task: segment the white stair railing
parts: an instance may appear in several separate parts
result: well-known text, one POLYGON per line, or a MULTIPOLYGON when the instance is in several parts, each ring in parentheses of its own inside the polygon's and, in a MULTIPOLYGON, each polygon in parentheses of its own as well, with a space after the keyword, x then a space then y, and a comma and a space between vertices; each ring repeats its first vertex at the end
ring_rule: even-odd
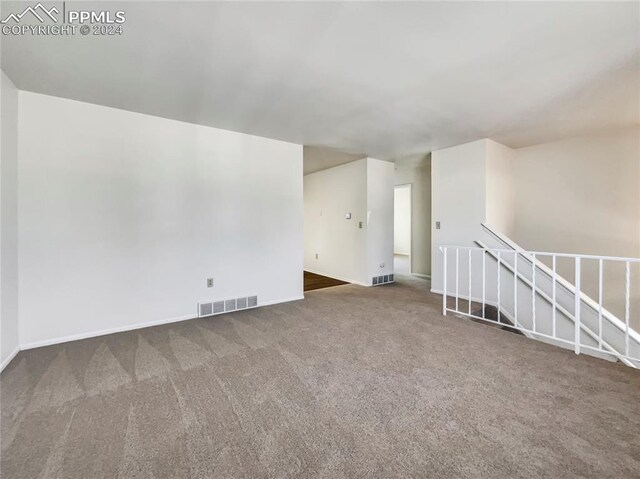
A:
POLYGON ((488 248, 480 242, 478 247, 440 246, 443 257, 443 314, 452 313, 518 330, 528 337, 573 349, 576 354, 585 353, 617 359, 632 367, 640 367, 640 336, 630 325, 633 319, 631 315, 631 268, 640 266, 640 258, 633 258, 526 251, 519 249, 488 248), (607 263, 624 264, 624 320, 620 319, 605 309, 603 304, 604 270, 607 263), (584 261, 598 261, 598 301, 594 300, 581 291, 584 261), (573 260, 574 285, 556 272, 559 258, 573 260), (492 307, 495 315, 488 315, 488 306, 492 307), (547 259, 551 269, 543 263, 541 259, 547 259))

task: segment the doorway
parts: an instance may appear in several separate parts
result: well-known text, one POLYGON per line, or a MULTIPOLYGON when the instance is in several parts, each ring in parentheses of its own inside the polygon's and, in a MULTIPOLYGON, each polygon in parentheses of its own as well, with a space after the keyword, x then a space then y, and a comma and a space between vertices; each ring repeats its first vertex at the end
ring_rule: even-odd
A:
POLYGON ((394 273, 402 275, 411 275, 411 248, 412 244, 411 237, 411 184, 395 185, 394 194, 394 273))

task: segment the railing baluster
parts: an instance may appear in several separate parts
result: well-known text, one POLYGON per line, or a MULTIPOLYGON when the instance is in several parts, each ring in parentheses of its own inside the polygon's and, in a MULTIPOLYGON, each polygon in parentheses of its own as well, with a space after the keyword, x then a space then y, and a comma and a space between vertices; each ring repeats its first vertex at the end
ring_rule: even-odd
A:
POLYGON ((472 282, 471 275, 471 268, 472 264, 471 259, 471 249, 469 249, 468 252, 468 299, 469 297, 468 304, 468 314, 471 315, 471 300, 472 302, 471 287, 472 282))
POLYGON ((455 276, 456 282, 456 290, 455 307, 457 313, 459 310, 459 248, 456 248, 456 278, 455 276))
MULTIPOLYGON (((573 342, 575 354, 581 354, 583 347, 581 343, 583 334, 585 338, 584 349, 598 351, 614 356, 631 365, 632 341, 635 333, 631 327, 632 302, 631 291, 637 287, 631 271, 632 264, 640 266, 640 258, 628 258, 607 256, 581 255, 508 249, 489 249, 480 243, 478 248, 471 247, 439 246, 443 255, 442 290, 442 312, 445 317, 450 311, 463 316, 474 317, 502 325, 502 314, 511 315, 509 303, 503 305, 502 281, 507 288, 513 279, 513 314, 505 324, 540 340, 551 340, 555 343, 569 345, 573 342), (625 294, 624 321, 622 315, 610 317, 604 307, 604 268, 605 260, 625 264, 625 294), (583 260, 598 261, 598 288, 597 303, 587 296, 582 297, 582 279, 581 270, 583 260), (558 274, 558 257, 574 259, 574 309, 561 301, 564 296, 558 297, 558 288, 565 288, 567 293, 571 291, 571 284, 558 274), (481 254, 481 270, 482 318, 473 308, 473 282, 481 272, 473 273, 473 257, 476 250, 481 254), (467 265, 468 269, 467 284, 468 303, 465 309, 461 303, 461 281, 465 281, 460 268, 460 249, 467 250, 467 265), (496 260, 496 297, 491 297, 491 290, 487 291, 491 265, 487 266, 487 254, 490 260, 496 260), (451 261, 449 253, 450 249, 455 249, 455 286, 451 289, 456 298, 449 305, 449 286, 451 261), (526 317, 527 294, 521 295, 519 291, 520 282, 531 289, 531 324, 529 328, 526 317), (609 344, 604 330, 608 325, 624 335, 624 346, 619 341, 609 344), (559 323, 558 314, 574 322, 573 339, 560 329, 564 323, 559 323), (520 273, 521 256, 526 261, 531 261, 531 276, 526 275, 527 265, 522 266, 524 273, 520 273), (537 257, 551 257, 551 268, 537 264, 537 257), (487 304, 496 306, 497 318, 490 318, 486 310, 487 304), (597 315, 597 326, 591 322, 582 323, 583 310, 593 319, 597 315), (538 319, 537 302, 545 306, 538 319), (513 278, 503 277, 503 265, 507 273, 513 274, 513 278), (547 305, 551 305, 551 318, 547 314, 547 305), (551 277, 551 293, 547 280, 551 277), (519 315, 519 306, 523 308, 524 313, 519 315), (507 259, 513 254, 513 264, 507 259), (539 329, 536 323, 543 320, 539 329), (547 322, 551 319, 551 329, 547 322)), ((475 299, 480 303, 480 292, 476 291, 479 296, 475 299)))
POLYGON ((447 312, 447 248, 444 246, 443 251, 444 258, 443 259, 443 315, 446 316, 447 312))
POLYGON ((532 253, 532 326, 534 334, 536 331, 536 255, 532 253))
POLYGON ((575 354, 580 354, 580 349, 581 307, 581 258, 576 255, 575 262, 575 287, 574 310, 574 346, 575 354))
POLYGON ((556 264, 556 255, 553 255, 552 258, 552 335, 555 339, 556 335, 556 313, 557 309, 556 294, 556 285, 557 281, 556 264))
POLYGON ((630 274, 630 262, 626 260, 625 289, 625 356, 629 357, 629 340, 630 306, 630 281, 631 283, 630 274))
POLYGON ((601 258, 599 261, 599 272, 598 281, 599 285, 598 302, 598 325, 599 323, 598 332, 598 343, 599 349, 602 349, 603 337, 603 328, 602 324, 603 308, 603 261, 601 258))
POLYGON ((517 264, 518 256, 518 252, 514 250, 514 286, 513 284, 514 292, 514 324, 517 329, 518 325, 518 304, 517 300, 518 278, 518 269, 517 264))
POLYGON ((486 251, 484 248, 482 251, 482 315, 483 319, 486 319, 485 316, 486 290, 486 251))
POLYGON ((501 255, 501 251, 498 251, 497 264, 497 320, 500 324, 501 308, 501 255))

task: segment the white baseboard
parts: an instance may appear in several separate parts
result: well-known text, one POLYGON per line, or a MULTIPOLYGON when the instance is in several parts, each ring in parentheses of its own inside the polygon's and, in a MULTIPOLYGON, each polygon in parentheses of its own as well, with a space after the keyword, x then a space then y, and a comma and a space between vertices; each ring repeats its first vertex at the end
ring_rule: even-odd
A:
MULTIPOLYGON (((66 336, 45 340, 37 341, 21 344, 20 350, 25 350, 79 340, 117 333, 177 322, 195 319, 199 316, 192 314, 186 315, 147 322, 128 325, 96 331, 66 336)), ((291 298, 271 301, 260 303, 257 307, 267 306, 282 303, 304 299, 304 296, 297 296, 291 298)))
MULTIPOLYGON (((303 295, 299 296, 298 296, 280 300, 276 300, 262 303, 258 305, 258 307, 267 306, 284 303, 289 302, 296 301, 304 299, 303 295)), ((256 308, 252 308, 250 309, 254 309, 256 308)))
POLYGON ((9 364, 18 353, 20 351, 20 347, 16 347, 9 355, 0 365, 0 372, 9 364))
POLYGON ((154 326, 176 322, 198 318, 196 314, 182 316, 141 323, 132 324, 118 327, 66 336, 21 344, 21 349, 25 350, 79 340, 133 330, 154 326))

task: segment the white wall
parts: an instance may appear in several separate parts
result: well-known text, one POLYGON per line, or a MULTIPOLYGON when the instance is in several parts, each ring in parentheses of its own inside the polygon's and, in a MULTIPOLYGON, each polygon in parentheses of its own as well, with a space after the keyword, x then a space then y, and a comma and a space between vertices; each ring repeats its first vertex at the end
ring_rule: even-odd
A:
POLYGON ((409 255, 411 251, 411 187, 407 185, 403 186, 396 186, 394 190, 394 254, 409 255))
POLYGON ((67 338, 133 327, 151 322, 194 317, 197 301, 257 294, 261 305, 301 298, 303 257, 302 146, 27 92, 20 92, 19 141, 19 203, 20 331, 22 346, 31 346, 67 338), (214 277, 215 288, 206 288, 206 277, 214 277))
POLYGON ((10 359, 18 350, 19 345, 18 306, 18 253, 17 230, 17 215, 18 199, 17 195, 18 121, 18 91, 11 81, 4 72, 0 71, 0 81, 1 85, 0 102, 1 117, 0 122, 1 135, 0 188, 0 334, 0 369, 6 365, 10 359))
POLYGON ((508 236, 513 234, 515 226, 515 189, 513 167, 516 155, 516 151, 506 146, 491 140, 486 140, 487 149, 486 164, 486 200, 487 204, 486 221, 493 228, 508 236))
POLYGON ((393 246, 394 236, 393 232, 394 216, 394 167, 392 163, 371 158, 367 158, 367 221, 366 225, 367 231, 367 271, 368 285, 374 276, 390 274, 394 273, 393 254, 393 246))
POLYGON ((304 206, 305 210, 304 259, 305 270, 359 284, 370 285, 372 276, 393 273, 393 164, 369 158, 359 160, 304 176, 304 206), (351 213, 351 219, 346 219, 347 213, 351 213))
POLYGON ((432 152, 432 290, 442 291, 442 254, 439 249, 441 245, 464 246, 474 246, 473 242, 481 236, 482 230, 481 225, 486 219, 486 166, 487 144, 486 139, 432 152), (439 221, 442 229, 436 229, 435 225, 439 221))
POLYGON ((400 158, 395 161, 395 185, 411 184, 412 207, 411 232, 412 239, 411 258, 411 274, 427 277, 431 277, 431 229, 432 225, 431 218, 431 155, 416 155, 411 157, 400 158))

